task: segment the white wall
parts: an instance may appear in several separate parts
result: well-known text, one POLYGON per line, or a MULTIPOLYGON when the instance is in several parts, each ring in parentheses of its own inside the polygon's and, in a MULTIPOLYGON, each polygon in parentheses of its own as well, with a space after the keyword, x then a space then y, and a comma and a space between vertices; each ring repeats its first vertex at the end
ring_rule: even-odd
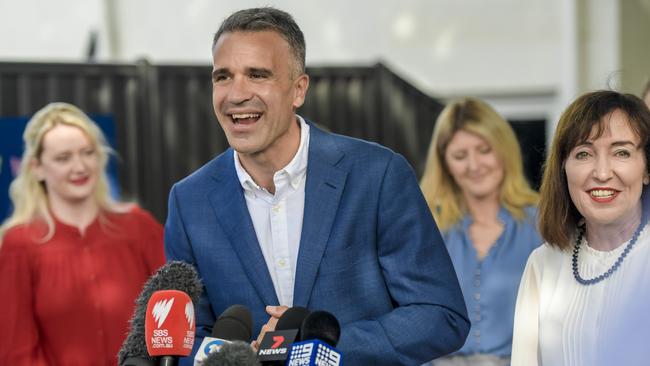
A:
MULTIPOLYGON (((555 72, 559 65, 557 55, 559 42, 557 0, 469 0, 461 1, 447 0, 355 1, 342 0, 316 1, 275 0, 272 4, 293 14, 307 36, 308 64, 370 64, 382 59, 424 90, 441 93, 474 90, 532 90, 553 88, 558 78, 555 72)), ((156 0, 64 0, 52 1, 24 0, 18 1, 0 0, 0 59, 82 59, 87 45, 89 31, 94 28, 100 30, 99 60, 129 62, 140 57, 147 57, 153 62, 169 63, 174 62, 205 63, 210 61, 210 46, 212 35, 222 19, 234 10, 244 7, 266 5, 268 1, 156 0), (112 3, 117 24, 117 47, 113 55, 110 49, 105 11, 112 3)))
POLYGON ((89 29, 99 27, 103 16, 101 0, 58 0, 54 1, 38 0, 0 0, 0 60, 81 60, 84 55, 89 29))
MULTIPOLYGON (((98 62, 131 62, 144 56, 154 63, 176 63, 209 64, 212 35, 223 18, 236 9, 254 6, 273 5, 293 14, 307 37, 307 65, 341 65, 372 64, 381 60, 424 91, 436 96, 477 95, 492 100, 503 113, 534 118, 555 115, 573 95, 587 88, 607 86, 608 77, 620 66, 619 48, 622 42, 617 32, 622 22, 618 15, 618 2, 637 2, 635 22, 650 21, 650 0, 405 0, 395 1, 309 0, 239 1, 203 0, 0 0, 0 60, 51 60, 84 61, 90 31, 96 29, 99 33, 98 62)), ((650 40, 642 46, 644 34, 626 43, 626 49, 636 46, 649 48, 650 40)))

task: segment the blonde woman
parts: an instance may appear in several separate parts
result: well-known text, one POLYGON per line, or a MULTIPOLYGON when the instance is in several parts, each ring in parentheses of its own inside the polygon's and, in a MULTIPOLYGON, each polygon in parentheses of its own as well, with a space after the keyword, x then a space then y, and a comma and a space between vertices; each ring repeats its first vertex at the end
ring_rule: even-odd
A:
POLYGON ((0 365, 116 365, 116 355, 126 333, 134 302, 144 282, 164 261, 162 242, 162 226, 147 212, 134 205, 116 202, 109 195, 105 169, 110 151, 98 126, 74 105, 53 102, 37 112, 28 123, 23 136, 25 147, 19 174, 10 186, 10 195, 14 208, 13 213, 0 227, 0 292, 5 298, 0 316, 4 329, 0 334, 0 365))
POLYGON ((480 100, 468 98, 452 102, 442 111, 436 123, 421 184, 425 197, 441 231, 461 285, 472 325, 469 335, 463 347, 453 355, 434 361, 434 365, 508 365, 511 352, 513 318, 517 289, 528 256, 542 241, 535 226, 537 195, 529 186, 523 174, 521 153, 514 132, 506 121, 492 108, 480 100))

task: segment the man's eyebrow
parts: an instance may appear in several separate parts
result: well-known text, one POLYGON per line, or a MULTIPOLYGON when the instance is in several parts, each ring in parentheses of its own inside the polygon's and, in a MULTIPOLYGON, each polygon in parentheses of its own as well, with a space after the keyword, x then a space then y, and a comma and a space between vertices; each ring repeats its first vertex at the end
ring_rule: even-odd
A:
POLYGON ((250 74, 260 74, 266 76, 268 76, 273 75, 273 71, 267 68, 265 68, 251 67, 247 69, 247 72, 250 74))
POLYGON ((212 76, 213 78, 218 75, 226 75, 230 74, 230 71, 226 68, 219 68, 212 71, 212 76))

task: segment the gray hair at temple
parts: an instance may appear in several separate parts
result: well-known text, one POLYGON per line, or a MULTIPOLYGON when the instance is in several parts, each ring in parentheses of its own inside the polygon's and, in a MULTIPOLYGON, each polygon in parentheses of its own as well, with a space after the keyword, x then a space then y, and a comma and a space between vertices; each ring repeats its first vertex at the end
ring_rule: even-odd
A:
POLYGON ((305 72, 306 46, 303 33, 291 15, 281 10, 270 7, 263 7, 240 10, 232 14, 224 20, 214 36, 212 46, 213 50, 221 35, 225 33, 239 31, 243 32, 270 31, 274 31, 280 34, 287 42, 292 52, 295 63, 297 67, 297 71, 301 74, 305 72))

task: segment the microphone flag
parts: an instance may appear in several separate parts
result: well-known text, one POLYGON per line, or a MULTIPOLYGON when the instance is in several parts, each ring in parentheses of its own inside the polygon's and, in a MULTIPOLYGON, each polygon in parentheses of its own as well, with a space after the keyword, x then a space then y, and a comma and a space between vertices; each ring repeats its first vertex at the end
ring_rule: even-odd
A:
POLYGON ((340 352, 326 343, 319 340, 309 340, 307 341, 297 342, 292 344, 288 359, 286 365, 289 366, 342 366, 342 356, 340 352))
POLYGON ((258 353, 258 361, 281 361, 286 360, 291 345, 296 338, 299 329, 290 329, 288 330, 278 330, 266 333, 261 341, 258 353))
POLYGON ((198 366, 202 364, 207 358, 209 354, 215 352, 219 351, 222 346, 227 343, 231 343, 230 341, 218 338, 210 337, 204 337, 202 342, 196 353, 194 360, 194 366, 198 366))
POLYGON ((145 323, 145 338, 147 342, 147 350, 150 356, 186 356, 190 354, 193 347, 195 335, 195 317, 193 304, 189 296, 184 292, 176 290, 164 290, 154 292, 148 302, 145 323))

